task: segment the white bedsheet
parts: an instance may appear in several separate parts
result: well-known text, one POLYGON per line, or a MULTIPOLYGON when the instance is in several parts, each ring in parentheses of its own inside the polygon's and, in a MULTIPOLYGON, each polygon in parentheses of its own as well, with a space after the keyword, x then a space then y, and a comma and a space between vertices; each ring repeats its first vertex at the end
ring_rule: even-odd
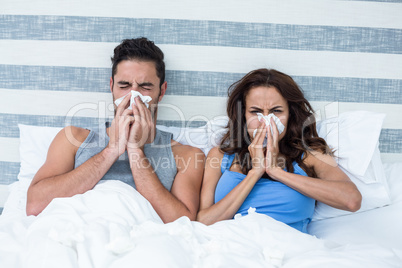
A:
POLYGON ((69 198, 57 198, 38 217, 23 217, 16 215, 0 216, 0 253, 1 267, 162 267, 324 267, 400 267, 402 260, 390 249, 373 244, 341 245, 326 241, 300 232, 267 216, 255 213, 250 210, 249 215, 207 226, 184 217, 168 224, 163 223, 147 201, 131 187, 117 181, 104 181, 87 193, 69 198))
POLYGON ((308 232, 321 238, 343 244, 349 243, 358 244, 375 244, 392 249, 402 258, 402 178, 401 174, 402 168, 402 163, 386 163, 384 167, 390 187, 391 200, 392 204, 387 206, 360 213, 356 213, 344 216, 328 219, 313 222, 308 225, 308 232))

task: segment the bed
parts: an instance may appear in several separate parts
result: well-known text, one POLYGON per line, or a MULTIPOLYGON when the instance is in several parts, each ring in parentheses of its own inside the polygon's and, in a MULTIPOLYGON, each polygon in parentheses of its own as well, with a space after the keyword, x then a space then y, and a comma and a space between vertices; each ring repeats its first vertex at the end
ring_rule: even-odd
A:
POLYGON ((29 1, 2 0, 0 11, 0 212, 0 267, 314 267, 402 267, 402 119, 402 4, 399 0, 367 1, 330 0, 276 1, 211 1, 123 1, 89 0, 55 1, 41 0, 29 1), (116 181, 101 182, 92 190, 82 195, 56 199, 37 217, 25 215, 26 190, 33 176, 44 160, 49 144, 58 131, 66 125, 94 128, 113 118, 112 98, 108 87, 111 70, 110 57, 113 49, 123 38, 147 36, 165 51, 168 89, 159 109, 157 128, 171 132, 180 142, 198 147, 206 153, 218 142, 224 131, 227 88, 249 71, 258 68, 274 68, 291 75, 302 88, 316 112, 318 133, 337 151, 338 163, 357 185, 363 196, 362 208, 357 213, 348 213, 317 203, 313 220, 304 234, 250 209, 248 215, 206 226, 183 217, 172 223, 163 224, 148 202, 134 190, 116 181))

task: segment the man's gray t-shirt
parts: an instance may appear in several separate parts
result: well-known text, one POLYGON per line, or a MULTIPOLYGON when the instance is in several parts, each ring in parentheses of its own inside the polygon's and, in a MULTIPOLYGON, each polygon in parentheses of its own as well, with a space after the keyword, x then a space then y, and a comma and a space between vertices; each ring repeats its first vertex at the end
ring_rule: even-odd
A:
MULTIPOLYGON (((145 144, 144 148, 144 152, 157 176, 166 189, 170 191, 177 172, 177 168, 171 146, 172 135, 173 134, 156 129, 156 132, 154 142, 149 144, 145 144)), ((76 168, 95 155, 101 152, 107 145, 109 141, 109 137, 106 133, 106 126, 100 127, 98 131, 91 130, 86 140, 82 143, 77 152, 75 158, 75 168, 76 168)), ((127 150, 111 167, 107 173, 103 176, 101 180, 119 180, 128 184, 136 189, 129 163, 127 150)), ((142 161, 137 164, 146 166, 148 162, 142 161)))

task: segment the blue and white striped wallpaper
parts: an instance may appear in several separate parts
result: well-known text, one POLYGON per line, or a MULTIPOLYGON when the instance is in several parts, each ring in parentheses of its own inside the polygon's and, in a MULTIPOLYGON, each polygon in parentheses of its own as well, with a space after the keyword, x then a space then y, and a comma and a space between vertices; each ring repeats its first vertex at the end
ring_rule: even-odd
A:
POLYGON ((384 161, 402 161, 402 48, 402 1, 296 0, 289 1, 257 0, 243 1, 221 0, 190 1, 184 0, 163 1, 103 0, 0 0, 0 208, 4 198, 5 186, 17 180, 19 169, 19 136, 18 123, 34 125, 60 127, 70 123, 80 126, 92 127, 112 116, 109 82, 111 70, 110 58, 114 48, 122 39, 146 36, 161 47, 166 56, 168 91, 162 103, 158 117, 158 124, 181 126, 201 126, 207 120, 225 114, 227 87, 250 70, 264 67, 278 69, 293 76, 315 108, 323 114, 327 107, 335 104, 338 112, 354 110, 368 110, 387 114, 380 138, 380 149, 384 161))

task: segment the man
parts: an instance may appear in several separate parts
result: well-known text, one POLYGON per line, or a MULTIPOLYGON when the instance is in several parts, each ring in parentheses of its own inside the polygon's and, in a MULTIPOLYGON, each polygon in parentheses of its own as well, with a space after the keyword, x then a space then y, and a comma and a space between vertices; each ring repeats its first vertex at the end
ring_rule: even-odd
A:
POLYGON ((91 189, 102 179, 113 179, 123 181, 131 185, 148 200, 164 222, 171 222, 182 216, 195 220, 199 205, 199 197, 204 165, 204 155, 199 149, 177 143, 171 139, 171 134, 156 129, 157 105, 162 99, 166 91, 164 55, 162 51, 152 42, 145 38, 124 40, 114 51, 112 73, 110 84, 113 100, 124 97, 123 101, 115 108, 115 116, 110 126, 99 132, 72 126, 66 127, 58 133, 49 148, 47 159, 35 176, 28 190, 27 203, 27 215, 38 215, 55 197, 70 197, 77 194, 81 194, 91 189), (148 109, 138 96, 129 110, 132 89, 152 98, 148 109))

